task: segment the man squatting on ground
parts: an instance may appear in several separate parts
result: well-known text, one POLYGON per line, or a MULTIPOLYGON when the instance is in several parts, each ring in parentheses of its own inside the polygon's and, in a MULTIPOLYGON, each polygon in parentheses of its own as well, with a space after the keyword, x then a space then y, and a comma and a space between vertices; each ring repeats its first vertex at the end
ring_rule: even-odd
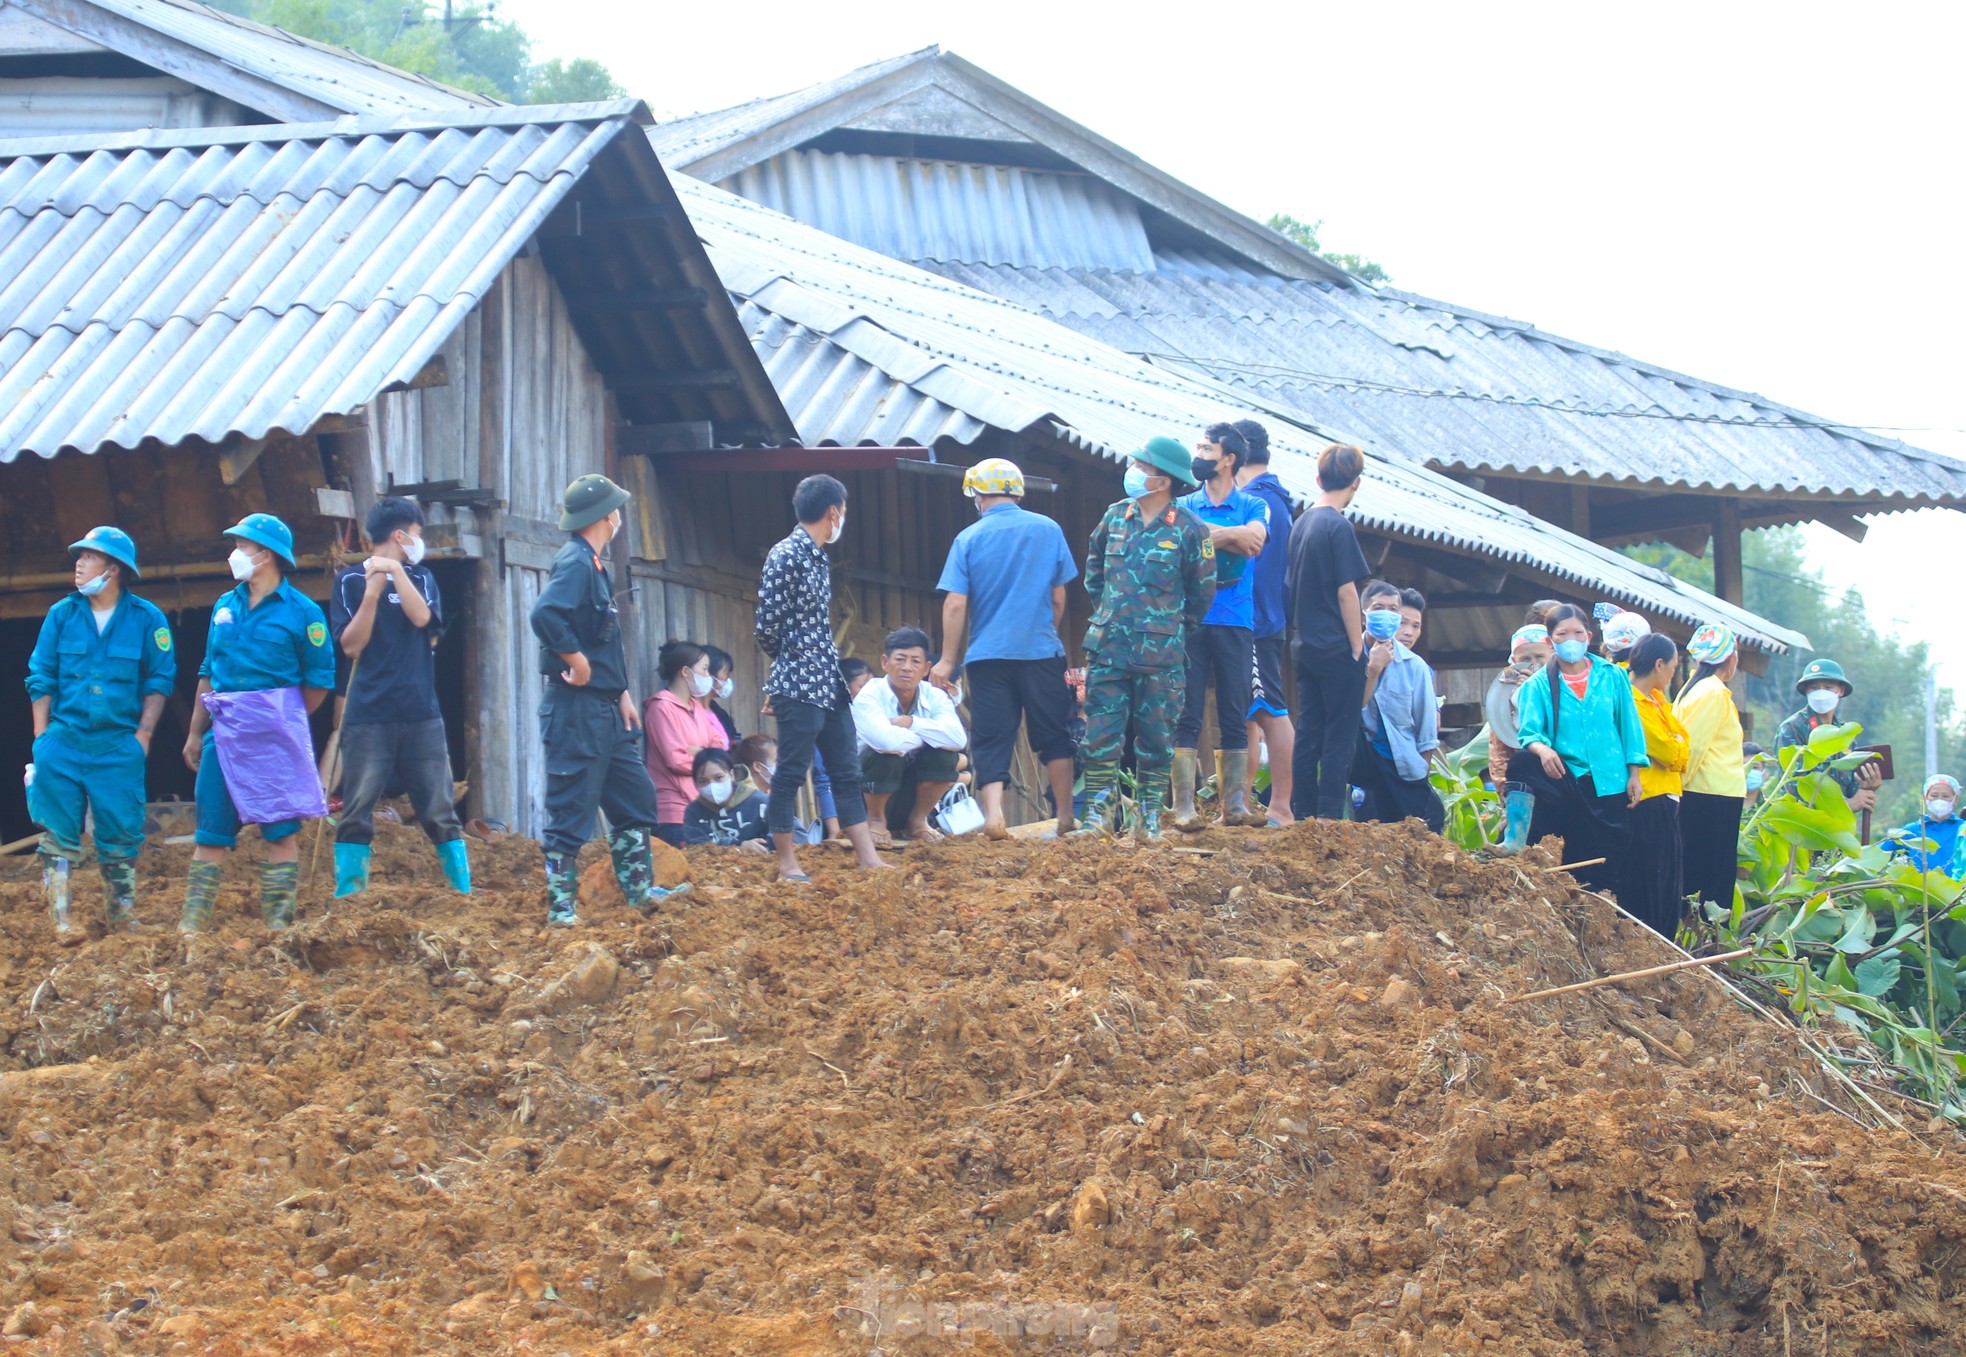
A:
POLYGON ((931 683, 950 694, 958 671, 967 673, 973 734, 972 755, 987 838, 1010 838, 1002 803, 1021 722, 1044 769, 1061 835, 1073 829, 1074 750, 1069 727, 1072 696, 1065 680, 1066 656, 1062 641, 1067 585, 1079 574, 1062 529, 1050 518, 1022 508, 1026 482, 1020 469, 1007 459, 989 458, 967 469, 962 492, 973 500, 979 518, 955 537, 937 587, 947 594, 943 610, 944 653, 931 672, 931 683))
POLYGON ((342 809, 335 840, 336 899, 354 894, 368 887, 375 805, 394 785, 406 788, 415 818, 435 848, 447 882, 460 894, 471 891, 468 851, 455 807, 447 739, 436 690, 435 649, 444 627, 441 597, 434 575, 424 565, 423 514, 408 498, 389 496, 373 504, 364 523, 372 554, 362 563, 338 572, 330 597, 330 628, 351 663, 340 727, 342 809))
POLYGON ((851 710, 860 748, 863 793, 873 837, 881 847, 890 844, 894 820, 901 820, 906 833, 916 841, 933 841, 943 836, 929 825, 929 816, 958 777, 958 757, 968 738, 950 695, 923 681, 929 671, 929 637, 917 627, 903 627, 885 637, 880 676, 866 684, 852 700, 851 710), (890 818, 891 802, 898 812, 890 818))
POLYGON ((101 525, 73 544, 75 591, 56 603, 45 618, 30 658, 26 683, 33 719, 32 778, 27 787, 29 817, 44 829, 39 847, 44 887, 55 928, 65 943, 82 940, 70 920, 70 880, 73 863, 81 857, 84 817, 91 816, 110 929, 135 928, 136 857, 142 847, 146 797, 145 765, 150 743, 177 672, 172 633, 160 609, 128 590, 139 576, 136 543, 120 529, 101 525))

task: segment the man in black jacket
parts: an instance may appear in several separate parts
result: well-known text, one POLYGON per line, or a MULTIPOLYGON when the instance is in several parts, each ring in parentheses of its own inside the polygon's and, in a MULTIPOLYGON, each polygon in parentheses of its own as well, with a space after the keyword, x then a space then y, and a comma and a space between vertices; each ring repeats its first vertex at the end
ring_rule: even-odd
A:
POLYGON ((600 554, 619 530, 629 493, 601 474, 578 477, 566 490, 560 528, 574 535, 556 558, 551 576, 529 617, 541 645, 540 664, 547 686, 539 711, 545 754, 547 826, 543 835, 550 925, 576 925, 577 858, 582 845, 593 836, 597 808, 606 815, 614 870, 629 905, 646 913, 664 893, 653 886, 648 840, 657 821, 655 791, 644 761, 640 716, 631 693, 613 589, 600 554))

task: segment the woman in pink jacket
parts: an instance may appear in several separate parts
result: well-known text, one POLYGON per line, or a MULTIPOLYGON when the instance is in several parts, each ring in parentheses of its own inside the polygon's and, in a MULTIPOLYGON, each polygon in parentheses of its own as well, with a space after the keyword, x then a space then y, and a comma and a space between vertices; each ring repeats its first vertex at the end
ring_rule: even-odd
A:
POLYGON ((692 772, 695 755, 704 748, 729 749, 728 735, 709 705, 714 686, 707 650, 688 642, 671 640, 659 652, 658 673, 666 687, 645 702, 643 713, 647 744, 646 763, 656 789, 658 811, 657 836, 673 846, 682 846, 685 810, 697 794, 692 772))

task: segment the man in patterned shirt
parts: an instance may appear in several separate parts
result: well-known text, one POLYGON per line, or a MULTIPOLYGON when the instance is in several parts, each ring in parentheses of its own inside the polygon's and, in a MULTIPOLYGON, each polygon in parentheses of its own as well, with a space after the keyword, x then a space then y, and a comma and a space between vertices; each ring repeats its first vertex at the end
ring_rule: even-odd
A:
POLYGON ((769 551, 761 576, 755 631, 757 645, 773 662, 764 688, 768 712, 776 718, 779 752, 767 808, 767 823, 779 861, 779 880, 796 884, 810 883, 795 854, 794 815, 816 745, 829 771, 840 824, 863 868, 887 868, 875 848, 860 787, 858 741, 831 627, 830 566, 823 547, 839 540, 846 520, 847 493, 843 484, 829 475, 813 475, 799 482, 792 502, 799 526, 769 551))

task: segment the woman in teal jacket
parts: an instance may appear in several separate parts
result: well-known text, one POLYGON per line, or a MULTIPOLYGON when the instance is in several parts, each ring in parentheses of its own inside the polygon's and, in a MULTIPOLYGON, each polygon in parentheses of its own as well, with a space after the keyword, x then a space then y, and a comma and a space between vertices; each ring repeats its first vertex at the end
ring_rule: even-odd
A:
POLYGON ((1650 761, 1629 675, 1615 664, 1589 654, 1591 635, 1585 611, 1567 604, 1551 613, 1548 626, 1556 653, 1543 673, 1523 681, 1518 702, 1520 748, 1510 761, 1508 775, 1512 787, 1526 787, 1536 798, 1530 832, 1531 842, 1555 833, 1564 839, 1564 856, 1571 861, 1605 860, 1577 874, 1588 886, 1617 892, 1623 881, 1630 853, 1629 811, 1643 798, 1640 774, 1650 761))

